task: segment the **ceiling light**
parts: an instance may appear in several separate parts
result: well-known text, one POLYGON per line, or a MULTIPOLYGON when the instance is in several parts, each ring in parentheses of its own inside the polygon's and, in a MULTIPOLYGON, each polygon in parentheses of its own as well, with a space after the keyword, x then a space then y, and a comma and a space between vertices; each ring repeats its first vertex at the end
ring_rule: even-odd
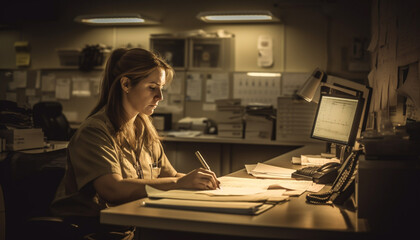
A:
POLYGON ((205 22, 212 23, 228 23, 258 22, 279 22, 279 19, 273 15, 270 11, 226 11, 228 12, 220 11, 215 11, 213 12, 202 12, 197 15, 197 18, 205 22))
POLYGON ((281 73, 277 73, 261 72, 248 72, 247 74, 248 76, 261 77, 280 77, 281 75, 281 73))
POLYGON ((103 25, 101 26, 108 25, 145 25, 158 24, 159 22, 149 19, 139 15, 140 14, 121 14, 119 15, 86 15, 78 16, 74 19, 77 23, 78 22, 90 25, 103 25))

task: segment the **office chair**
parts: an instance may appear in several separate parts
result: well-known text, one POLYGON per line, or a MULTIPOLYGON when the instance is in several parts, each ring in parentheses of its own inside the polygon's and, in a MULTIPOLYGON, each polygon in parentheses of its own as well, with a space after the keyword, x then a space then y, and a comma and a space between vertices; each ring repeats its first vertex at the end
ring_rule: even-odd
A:
MULTIPOLYGON (((60 149, 60 150, 38 153, 9 152, 5 158, 0 161, 0 190, 2 190, 3 199, 0 199, 0 205, 4 205, 5 212, 5 232, 6 240, 36 239, 53 240, 104 239, 110 240, 115 239, 124 239, 120 233, 112 230, 116 229, 120 230, 120 227, 112 228, 108 225, 99 224, 99 219, 94 217, 79 217, 75 216, 63 217, 58 217, 53 215, 50 210, 50 205, 53 200, 58 187, 65 174, 67 161, 67 149, 60 149)), ((4 229, 1 225, 0 229, 4 229)))
POLYGON ((34 127, 42 128, 47 140, 68 141, 71 137, 76 130, 70 127, 69 123, 66 118, 62 111, 62 107, 61 103, 52 101, 37 102, 33 107, 33 117, 34 127))
POLYGON ((69 222, 62 218, 53 217, 50 213, 49 208, 50 204, 53 199, 58 186, 65 173, 66 163, 66 149, 33 154, 18 152, 9 152, 4 160, 0 161, 0 182, 3 193, 5 210, 6 240, 23 239, 76 239, 80 238, 76 224, 69 222))

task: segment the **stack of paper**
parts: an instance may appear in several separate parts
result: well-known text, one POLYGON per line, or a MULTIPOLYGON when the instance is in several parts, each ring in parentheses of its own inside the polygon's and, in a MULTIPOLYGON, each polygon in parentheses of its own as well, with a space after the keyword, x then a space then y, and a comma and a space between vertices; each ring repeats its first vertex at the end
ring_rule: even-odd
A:
POLYGON ((286 168, 278 167, 261 163, 258 163, 254 168, 254 165, 247 165, 245 166, 249 174, 253 175, 254 177, 265 178, 273 178, 277 179, 282 178, 290 179, 291 178, 291 174, 297 170, 286 168))
MULTIPOLYGON (((180 209, 195 210, 242 214, 258 214, 272 207, 273 204, 283 201, 288 200, 290 196, 299 195, 306 191, 319 191, 324 185, 315 184, 311 181, 292 180, 243 178, 225 176, 219 178, 220 184, 220 189, 212 190, 173 190, 163 191, 146 185, 146 189, 149 199, 144 201, 143 205, 149 207, 160 207, 180 209)), ((262 168, 270 166, 262 166, 262 168)))
POLYGON ((280 189, 268 190, 270 183, 263 183, 259 181, 253 183, 252 180, 257 180, 255 179, 235 178, 227 177, 219 178, 222 188, 214 190, 174 190, 164 191, 156 189, 150 186, 146 186, 146 190, 149 198, 155 199, 156 198, 185 199, 190 200, 213 201, 218 201, 227 202, 231 201, 240 202, 266 202, 264 201, 277 202, 287 200, 289 196, 284 196, 286 189, 280 189))
POLYGON ((300 195, 306 191, 313 192, 317 192, 321 190, 324 186, 323 184, 317 184, 311 181, 291 179, 291 173, 297 170, 268 165, 261 163, 256 164, 245 165, 248 174, 258 177, 260 181, 264 181, 267 186, 268 183, 268 189, 283 189, 288 190, 283 194, 286 196, 296 196, 300 195))
POLYGON ((142 202, 142 205, 148 207, 171 208, 175 209, 192 210, 204 211, 226 213, 238 214, 255 215, 259 214, 269 209, 275 205, 271 204, 264 204, 260 202, 222 202, 212 201, 214 202, 195 200, 190 200, 168 199, 147 199, 142 202))
POLYGON ((191 210, 195 210, 228 213, 255 215, 263 212, 273 207, 276 202, 287 200, 288 196, 283 196, 284 189, 268 190, 268 185, 250 181, 254 179, 220 177, 221 188, 216 190, 206 190, 202 191, 192 190, 173 190, 165 191, 159 190, 147 185, 146 189, 149 199, 143 201, 142 204, 147 207, 158 207, 191 210))
POLYGON ((244 126, 243 122, 244 108, 241 104, 241 99, 219 99, 215 101, 218 113, 215 118, 218 126, 218 137, 243 138, 243 132, 244 126))
POLYGON ((301 165, 310 166, 320 166, 326 163, 333 162, 341 163, 340 162, 340 160, 336 158, 330 158, 324 157, 321 155, 301 155, 301 165))

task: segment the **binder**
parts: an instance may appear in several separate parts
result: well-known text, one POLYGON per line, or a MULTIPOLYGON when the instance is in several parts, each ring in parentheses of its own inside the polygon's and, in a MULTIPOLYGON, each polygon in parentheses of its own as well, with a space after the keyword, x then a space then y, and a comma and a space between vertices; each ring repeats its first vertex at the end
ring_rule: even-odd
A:
POLYGON ((265 204, 261 202, 228 202, 206 201, 196 200, 174 199, 146 199, 141 202, 141 205, 145 207, 168 208, 185 210, 202 211, 222 213, 238 214, 249 215, 257 215, 273 207, 275 204, 265 204))

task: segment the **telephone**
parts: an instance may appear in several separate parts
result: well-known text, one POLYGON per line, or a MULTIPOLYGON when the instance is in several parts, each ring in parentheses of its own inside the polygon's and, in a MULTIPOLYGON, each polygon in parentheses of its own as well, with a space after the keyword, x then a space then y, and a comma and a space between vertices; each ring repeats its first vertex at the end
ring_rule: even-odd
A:
POLYGON ((341 166, 341 164, 336 162, 330 162, 320 166, 311 166, 300 169, 291 174, 293 178, 301 178, 314 181, 316 183, 324 184, 327 183, 332 183, 336 178, 338 174, 338 170, 341 166))
POLYGON ((355 177, 357 173, 357 164, 358 158, 362 150, 354 150, 347 158, 340 169, 338 176, 335 180, 330 190, 326 192, 320 193, 313 193, 307 194, 306 199, 308 203, 317 204, 342 204, 354 193, 355 187, 355 177))

